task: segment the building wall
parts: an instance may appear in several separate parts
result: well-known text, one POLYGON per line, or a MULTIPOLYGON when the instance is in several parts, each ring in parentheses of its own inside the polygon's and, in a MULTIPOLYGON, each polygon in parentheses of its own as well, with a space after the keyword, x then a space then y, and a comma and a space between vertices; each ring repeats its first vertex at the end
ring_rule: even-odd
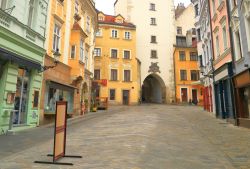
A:
POLYGON ((102 37, 96 37, 96 48, 101 48, 101 57, 95 56, 95 69, 100 69, 100 79, 108 79, 107 86, 101 86, 100 93, 100 97, 109 97, 109 89, 116 89, 116 97, 114 102, 109 99, 109 104, 122 104, 122 90, 130 90, 130 105, 137 104, 140 97, 139 94, 140 89, 138 83, 138 63, 136 57, 136 32, 135 28, 131 28, 119 26, 102 24, 99 24, 99 28, 101 29, 102 33, 102 37), (110 81, 110 74, 111 68, 118 69, 118 81, 110 81), (131 72, 131 82, 123 82, 123 76, 124 78, 123 71, 124 69, 129 69, 131 72), (118 58, 114 59, 110 58, 111 54, 111 48, 118 49, 118 58), (123 59, 123 50, 131 50, 131 59, 123 59), (118 38, 111 38, 111 32, 112 28, 118 30, 118 38), (124 34, 125 30, 131 32, 131 39, 129 40, 124 39, 124 34))
POLYGON ((199 104, 203 104, 203 96, 202 92, 203 88, 203 85, 197 84, 193 84, 200 80, 194 81, 191 80, 191 75, 190 71, 193 70, 199 70, 199 68, 197 62, 199 61, 190 61, 190 52, 196 52, 197 54, 197 49, 195 48, 186 48, 176 47, 174 52, 174 56, 175 74, 176 94, 176 100, 178 103, 182 102, 181 95, 181 88, 187 88, 188 92, 186 93, 188 94, 187 101, 192 100, 192 89, 197 89, 197 96, 198 102, 199 104), (181 77, 180 70, 186 70, 187 72, 187 80, 181 80, 181 77), (186 61, 181 61, 179 58, 179 52, 181 51, 185 51, 186 61))
MULTIPOLYGON (((1 66, 0 88, 1 94, 0 101, 1 99, 0 108, 0 127, 1 131, 6 131, 10 122, 13 123, 10 119, 10 111, 15 109, 17 104, 16 99, 18 99, 17 87, 18 71, 19 68, 26 69, 29 73, 28 79, 29 78, 27 98, 25 103, 26 109, 21 113, 24 118, 23 124, 33 126, 39 125, 39 108, 34 106, 34 92, 38 91, 41 96, 41 87, 42 75, 39 73, 40 67, 43 63, 44 56, 45 52, 44 48, 45 38, 45 31, 48 5, 48 1, 44 0, 40 2, 36 1, 34 3, 34 9, 33 18, 30 25, 28 27, 29 4, 29 0, 24 1, 8 1, 6 8, 13 11, 7 13, 5 10, 0 10, 0 50, 1 48, 0 57, 1 66), (16 98, 13 103, 7 103, 7 93, 14 93, 16 98), (11 62, 9 59, 13 57, 11 62)), ((38 98, 38 103, 40 103, 40 99, 38 98)))
POLYGON ((163 79, 166 87, 166 102, 172 102, 174 99, 174 85, 173 80, 174 76, 173 65, 173 56, 172 58, 173 50, 172 44, 173 45, 175 41, 175 35, 176 33, 174 23, 174 4, 173 0, 169 1, 162 1, 158 0, 151 3, 155 3, 156 11, 149 10, 150 6, 150 2, 145 0, 144 1, 132 0, 118 0, 115 6, 115 14, 122 14, 129 22, 136 23, 137 31, 137 40, 136 44, 137 56, 141 62, 141 77, 142 83, 149 74, 150 76, 149 68, 152 62, 157 63, 160 69, 160 73, 155 73, 163 79), (158 55, 158 59, 152 59, 150 55, 151 50, 157 50, 158 55), (150 43, 150 39, 151 35, 157 36, 157 44, 150 43), (156 18, 156 26, 150 24, 150 18, 156 18))
POLYGON ((191 4, 186 7, 186 8, 182 13, 175 21, 176 29, 178 28, 176 27, 182 27, 182 33, 185 37, 186 36, 186 32, 191 29, 194 28, 195 21, 195 17, 194 8, 193 4, 191 4))
POLYGON ((227 1, 222 1, 221 5, 220 3, 219 5, 219 1, 214 1, 215 3, 215 11, 213 11, 213 5, 212 0, 210 0, 210 13, 212 20, 211 18, 212 32, 213 39, 214 59, 214 65, 215 69, 217 69, 226 63, 232 61, 231 48, 230 42, 229 31, 226 31, 227 43, 227 47, 228 48, 224 49, 223 40, 222 24, 224 23, 226 26, 226 30, 229 30, 228 18, 227 11, 227 1), (219 54, 216 53, 216 35, 220 36, 219 37, 219 54))

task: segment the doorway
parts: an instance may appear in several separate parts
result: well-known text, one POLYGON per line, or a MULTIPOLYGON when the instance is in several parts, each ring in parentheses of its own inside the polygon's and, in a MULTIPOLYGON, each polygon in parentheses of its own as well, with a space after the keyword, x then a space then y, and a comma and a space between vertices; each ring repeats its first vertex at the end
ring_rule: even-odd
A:
POLYGON ((187 88, 181 88, 181 96, 182 102, 188 102, 187 92, 187 88))
POLYGON ((192 102, 196 104, 198 103, 197 90, 198 89, 192 89, 192 102))
POLYGON ((18 124, 16 125, 25 124, 27 121, 27 108, 28 104, 29 86, 29 73, 27 70, 19 68, 18 73, 16 88, 16 93, 14 105, 14 108, 16 111, 13 118, 13 124, 18 124))
POLYGON ((123 105, 129 105, 129 95, 130 91, 128 90, 123 90, 122 94, 123 96, 123 105))
POLYGON ((161 78, 161 77, 156 74, 151 74, 147 76, 143 82, 142 89, 142 102, 147 103, 164 103, 166 98, 165 99, 166 93, 166 88, 164 82, 161 78))

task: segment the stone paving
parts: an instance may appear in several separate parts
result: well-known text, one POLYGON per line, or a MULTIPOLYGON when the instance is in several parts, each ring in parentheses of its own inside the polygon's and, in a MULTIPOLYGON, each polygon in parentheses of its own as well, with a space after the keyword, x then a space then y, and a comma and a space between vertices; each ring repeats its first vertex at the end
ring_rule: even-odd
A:
POLYGON ((221 120, 216 119, 212 116, 198 107, 190 106, 147 105, 128 107, 119 109, 115 112, 105 112, 89 120, 81 121, 72 127, 68 134, 67 147, 66 152, 70 155, 82 155, 83 159, 76 159, 64 158, 59 161, 64 162, 73 162, 74 166, 62 166, 38 164, 32 162, 36 160, 41 160, 50 161, 53 160, 45 155, 52 152, 53 140, 47 140, 39 144, 8 156, 0 160, 0 169, 28 169, 32 168, 37 169, 110 169, 230 169, 237 168, 246 169, 250 168, 250 131, 247 129, 236 127, 221 120))

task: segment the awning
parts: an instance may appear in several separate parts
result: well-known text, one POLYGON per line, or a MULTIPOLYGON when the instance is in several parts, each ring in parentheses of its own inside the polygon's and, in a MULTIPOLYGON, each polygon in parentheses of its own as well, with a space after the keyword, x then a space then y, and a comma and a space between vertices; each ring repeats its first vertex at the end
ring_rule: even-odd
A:
POLYGON ((65 84, 60 83, 52 80, 47 80, 47 84, 48 83, 50 87, 63 90, 69 91, 73 92, 76 88, 77 89, 76 87, 71 85, 65 84))
POLYGON ((18 64, 19 65, 23 66, 28 69, 34 69, 41 70, 41 64, 37 62, 27 59, 12 52, 5 50, 7 49, 0 48, 0 59, 14 62, 18 64))

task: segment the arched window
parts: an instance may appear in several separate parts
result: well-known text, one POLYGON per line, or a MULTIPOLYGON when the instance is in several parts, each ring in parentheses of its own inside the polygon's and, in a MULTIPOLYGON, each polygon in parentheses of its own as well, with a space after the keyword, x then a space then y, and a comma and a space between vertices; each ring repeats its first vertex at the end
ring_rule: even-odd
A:
POLYGON ((33 15, 34 11, 34 0, 30 0, 29 3, 29 8, 28 21, 28 26, 31 27, 32 25, 33 17, 34 13, 33 15))

